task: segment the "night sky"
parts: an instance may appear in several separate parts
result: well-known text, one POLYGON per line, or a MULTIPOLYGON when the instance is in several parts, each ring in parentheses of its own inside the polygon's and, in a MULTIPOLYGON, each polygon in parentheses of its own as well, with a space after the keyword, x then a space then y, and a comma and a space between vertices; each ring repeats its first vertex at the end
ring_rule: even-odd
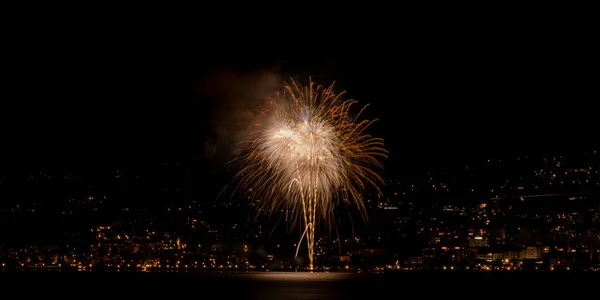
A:
POLYGON ((408 170, 491 155, 587 147, 599 139, 592 128, 597 115, 597 47, 588 34, 585 24, 578 23, 546 25, 542 22, 465 20, 449 23, 449 18, 422 17, 403 20, 348 24, 339 22, 302 24, 279 27, 246 23, 236 25, 228 22, 169 21, 160 19, 57 20, 53 22, 35 22, 11 31, 4 58, 7 90, 3 102, 3 168, 111 168, 115 166, 190 157, 206 158, 215 169, 227 160, 234 126, 240 115, 252 108, 272 84, 291 76, 304 78, 310 75, 317 83, 328 84, 335 80, 339 90, 347 90, 349 96, 371 106, 366 115, 382 119, 371 131, 385 138, 391 154, 386 169, 408 170))

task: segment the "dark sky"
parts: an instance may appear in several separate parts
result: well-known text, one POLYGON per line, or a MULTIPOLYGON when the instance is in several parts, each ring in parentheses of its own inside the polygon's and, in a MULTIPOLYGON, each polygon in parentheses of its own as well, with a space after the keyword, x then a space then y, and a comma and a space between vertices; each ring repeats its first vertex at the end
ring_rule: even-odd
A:
POLYGON ((598 139, 591 127, 596 119, 598 50, 585 23, 529 20, 440 18, 424 15, 410 19, 364 23, 318 22, 280 26, 225 22, 167 20, 159 18, 95 19, 59 19, 9 26, 4 61, 6 75, 2 114, 3 127, 2 160, 12 166, 100 166, 189 156, 210 157, 205 154, 226 154, 227 137, 238 114, 250 108, 274 80, 291 76, 311 76, 325 85, 336 79, 338 87, 365 104, 370 103, 369 115, 381 118, 372 130, 386 139, 390 152, 390 165, 406 167, 501 153, 588 146, 598 139))

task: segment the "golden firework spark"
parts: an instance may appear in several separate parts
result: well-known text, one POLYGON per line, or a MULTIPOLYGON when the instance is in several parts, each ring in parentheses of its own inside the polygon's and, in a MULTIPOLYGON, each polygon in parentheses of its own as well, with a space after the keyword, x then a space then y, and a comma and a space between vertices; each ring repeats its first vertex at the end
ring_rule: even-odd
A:
POLYGON ((320 220, 330 226, 337 204, 344 203, 354 205, 366 220, 366 208, 361 195, 367 186, 374 187, 379 192, 378 186, 384 182, 376 170, 382 168, 381 159, 387 156, 383 139, 370 136, 365 131, 375 120, 357 120, 366 107, 362 108, 357 116, 351 116, 350 109, 358 101, 352 100, 341 100, 344 93, 334 94, 333 85, 326 87, 316 85, 312 82, 304 86, 293 80, 289 84, 284 84, 283 91, 270 98, 261 106, 257 121, 253 123, 245 141, 240 144, 239 157, 233 161, 238 164, 238 172, 236 176, 239 182, 239 188, 251 198, 258 201, 259 213, 286 213, 286 219, 294 223, 300 223, 305 229, 300 241, 306 236, 308 251, 309 267, 312 271, 314 259, 315 229, 320 220))

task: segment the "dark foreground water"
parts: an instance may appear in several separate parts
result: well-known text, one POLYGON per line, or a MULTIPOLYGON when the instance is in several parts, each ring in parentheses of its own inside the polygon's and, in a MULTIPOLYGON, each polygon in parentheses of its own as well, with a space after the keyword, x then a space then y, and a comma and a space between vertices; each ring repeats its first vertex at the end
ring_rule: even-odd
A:
POLYGON ((0 278, 0 286, 4 295, 10 292, 19 297, 56 297, 64 299, 103 298, 124 298, 174 299, 184 297, 192 299, 367 299, 375 297, 389 299, 411 299, 415 297, 471 297, 475 298, 488 297, 508 297, 520 299, 526 297, 571 297, 581 295, 587 297, 597 293, 600 286, 600 273, 470 273, 448 272, 431 273, 421 272, 390 274, 373 274, 365 275, 334 273, 271 273, 238 274, 234 275, 214 274, 167 273, 109 274, 85 273, 70 274, 58 273, 28 274, 2 274, 0 278))

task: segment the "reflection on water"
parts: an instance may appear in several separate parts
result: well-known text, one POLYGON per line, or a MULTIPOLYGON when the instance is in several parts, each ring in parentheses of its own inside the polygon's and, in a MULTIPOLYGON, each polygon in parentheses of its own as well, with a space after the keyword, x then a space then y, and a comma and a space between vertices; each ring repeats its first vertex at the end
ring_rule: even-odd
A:
POLYGON ((236 282, 236 288, 240 288, 241 297, 245 299, 333 299, 348 299, 350 295, 346 292, 350 291, 350 284, 357 276, 356 274, 346 273, 333 273, 277 272, 263 273, 246 274, 230 277, 233 283, 238 279, 241 281, 236 282))
POLYGON ((368 274, 360 275, 345 273, 287 273, 272 272, 264 273, 222 274, 174 273, 86 273, 6 274, 0 277, 4 293, 9 293, 12 286, 19 293, 24 293, 20 287, 26 286, 35 287, 25 292, 32 299, 36 293, 45 298, 62 288, 59 293, 61 299, 81 299, 82 295, 79 291, 85 291, 97 298, 144 298, 153 299, 160 295, 168 295, 177 298, 195 295, 197 299, 259 299, 263 300, 278 299, 353 299, 369 300, 379 298, 386 299, 395 299, 404 297, 439 298, 462 297, 466 294, 485 295, 510 298, 518 297, 545 298, 555 298, 558 293, 567 292, 573 296, 597 291, 594 282, 600 282, 600 272, 589 273, 464 272, 410 272, 394 274, 368 274))
POLYGON ((341 281, 345 280, 354 279, 358 277, 359 275, 355 273, 320 273, 298 272, 263 272, 259 273, 245 273, 230 275, 230 277, 235 278, 237 275, 241 278, 254 280, 267 281, 315 281, 319 282, 326 281, 341 281))
POLYGON ((466 291, 477 294, 481 293, 493 295, 500 297, 513 297, 516 290, 521 295, 540 297, 554 294, 553 286, 561 286, 574 292, 587 290, 590 286, 581 284, 590 280, 599 279, 598 273, 594 274, 523 273, 519 272, 510 273, 458 272, 416 272, 386 275, 381 274, 377 275, 363 276, 352 274, 330 273, 273 273, 243 274, 237 277, 229 277, 228 281, 232 284, 230 296, 240 299, 359 299, 368 300, 376 298, 401 298, 407 295, 417 295, 429 298, 442 298, 458 296, 463 296, 466 291))

